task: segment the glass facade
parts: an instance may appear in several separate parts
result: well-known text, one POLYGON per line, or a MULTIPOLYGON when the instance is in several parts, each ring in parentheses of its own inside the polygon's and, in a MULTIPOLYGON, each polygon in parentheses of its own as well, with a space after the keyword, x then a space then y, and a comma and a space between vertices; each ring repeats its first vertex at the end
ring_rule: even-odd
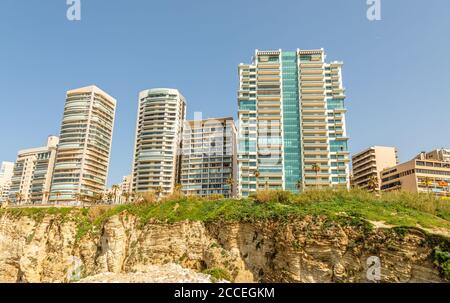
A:
POLYGON ((282 52, 282 81, 283 113, 284 148, 284 167, 285 189, 291 191, 298 191, 297 185, 298 181, 302 179, 301 172, 301 144, 300 140, 301 136, 300 119, 300 108, 298 74, 298 65, 296 52, 282 52))
POLYGON ((252 64, 239 64, 240 83, 238 100, 239 110, 238 114, 239 120, 239 156, 238 160, 239 174, 239 195, 245 197, 258 190, 271 189, 283 189, 294 192, 312 187, 323 188, 337 186, 349 186, 349 155, 348 151, 345 112, 345 89, 342 82, 342 62, 334 61, 329 63, 325 61, 326 56, 323 49, 284 51, 280 50, 256 51, 252 64), (321 168, 316 172, 317 167, 321 168))

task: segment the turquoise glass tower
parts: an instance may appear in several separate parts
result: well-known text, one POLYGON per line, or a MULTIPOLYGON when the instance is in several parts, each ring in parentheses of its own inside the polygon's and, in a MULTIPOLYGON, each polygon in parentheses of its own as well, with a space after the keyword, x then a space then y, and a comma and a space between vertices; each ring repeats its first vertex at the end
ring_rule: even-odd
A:
POLYGON ((256 51, 252 64, 239 64, 239 71, 238 116, 239 120, 238 137, 238 155, 239 195, 245 197, 258 190, 271 189, 281 189, 295 192, 302 191, 309 187, 332 187, 336 186, 349 187, 349 164, 348 141, 345 117, 345 92, 342 81, 342 62, 326 62, 324 49, 304 50, 297 49, 296 51, 275 50, 271 51, 256 51))

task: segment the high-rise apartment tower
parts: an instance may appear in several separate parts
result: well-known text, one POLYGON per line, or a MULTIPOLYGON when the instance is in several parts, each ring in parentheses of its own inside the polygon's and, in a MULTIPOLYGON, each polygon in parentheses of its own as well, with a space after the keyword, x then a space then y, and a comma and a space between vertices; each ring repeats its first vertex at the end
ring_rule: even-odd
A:
POLYGON ((48 136, 47 145, 43 147, 27 149, 19 151, 16 162, 15 163, 10 191, 10 200, 17 204, 45 204, 48 202, 50 187, 55 159, 57 146, 59 138, 55 136, 48 136))
POLYGON ((94 86, 90 86, 72 90, 67 92, 63 118, 60 135, 60 142, 58 146, 50 196, 50 202, 64 203, 82 199, 86 200, 97 195, 101 195, 105 190, 108 174, 116 106, 116 100, 98 87, 94 86))
POLYGON ((182 146, 181 179, 182 189, 185 194, 201 196, 222 195, 228 198, 236 195, 237 160, 236 153, 236 128, 232 117, 225 118, 212 118, 204 120, 193 120, 185 122, 183 132, 182 146))
POLYGON ((259 189, 283 189, 295 192, 310 187, 323 187, 338 186, 349 187, 349 155, 348 151, 344 101, 345 97, 341 71, 342 62, 327 63, 324 50, 299 50, 293 51, 262 51, 256 50, 252 64, 240 64, 238 69, 240 86, 238 96, 239 114, 238 150, 239 174, 239 194, 244 197, 259 189))
POLYGON ((142 91, 139 95, 139 101, 136 128, 136 134, 132 175, 133 181, 133 191, 142 193, 152 191, 157 192, 162 196, 167 195, 173 192, 177 183, 179 182, 180 149, 182 128, 186 113, 186 100, 177 89, 157 88, 142 91))

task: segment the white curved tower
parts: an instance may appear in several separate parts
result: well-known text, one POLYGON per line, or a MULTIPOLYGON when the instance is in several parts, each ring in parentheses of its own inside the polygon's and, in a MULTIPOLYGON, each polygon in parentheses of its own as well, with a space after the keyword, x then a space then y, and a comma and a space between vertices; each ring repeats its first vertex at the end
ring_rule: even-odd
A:
POLYGON ((162 190, 162 195, 170 194, 174 189, 179 177, 178 174, 178 169, 180 162, 180 149, 181 133, 186 114, 186 103, 185 99, 178 90, 166 88, 158 88, 141 91, 139 95, 139 102, 136 127, 136 136, 133 165, 133 191, 138 192, 144 192, 162 190))

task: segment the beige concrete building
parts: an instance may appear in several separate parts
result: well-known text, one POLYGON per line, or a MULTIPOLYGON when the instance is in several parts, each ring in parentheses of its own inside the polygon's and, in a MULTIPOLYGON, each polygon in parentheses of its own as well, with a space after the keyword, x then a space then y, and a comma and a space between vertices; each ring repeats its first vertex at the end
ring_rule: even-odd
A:
POLYGON ((121 192, 124 193, 126 192, 131 193, 132 189, 132 177, 131 175, 127 175, 122 178, 122 182, 119 185, 121 192))
POLYGON ((90 86, 72 90, 67 92, 60 137, 51 188, 50 202, 69 203, 77 200, 77 195, 81 195, 85 199, 102 194, 106 188, 109 166, 116 106, 116 100, 98 87, 94 86, 90 86))
POLYGON ((426 156, 427 159, 441 161, 446 162, 450 162, 450 149, 446 149, 442 148, 443 149, 437 149, 427 153, 426 156))
POLYGON ((6 201, 9 197, 10 190, 11 184, 14 168, 14 163, 12 162, 8 162, 4 161, 1 163, 0 170, 0 203, 2 203, 6 201))
POLYGON ((13 203, 20 204, 45 204, 48 200, 53 171, 54 164, 56 156, 56 151, 59 140, 59 138, 55 136, 48 137, 47 145, 43 147, 29 149, 19 151, 15 164, 10 191, 10 199, 13 203))
POLYGON ((369 189, 369 180, 374 177, 378 179, 376 191, 380 191, 381 183, 380 172, 385 169, 396 166, 399 163, 397 150, 395 147, 373 146, 352 156, 352 173, 351 182, 353 187, 358 187, 364 189, 369 189))
POLYGON ((218 194, 227 197, 233 197, 236 195, 237 175, 237 165, 236 128, 232 117, 225 118, 214 118, 203 120, 198 120, 186 121, 184 124, 182 146, 181 175, 181 183, 183 192, 188 195, 207 196, 218 194), (233 179, 233 183, 229 182, 233 179))
POLYGON ((428 193, 432 193, 439 197, 450 198, 450 162, 439 161, 432 159, 427 159, 427 153, 421 153, 415 158, 405 163, 400 164, 394 167, 385 169, 381 173, 382 182, 381 187, 381 191, 390 191, 399 190, 411 192, 428 193))
POLYGON ((123 204, 127 202, 131 201, 131 196, 127 197, 126 198, 125 193, 131 194, 132 190, 132 176, 130 175, 126 175, 128 176, 123 176, 122 181, 118 184, 114 185, 110 188, 106 190, 105 195, 108 198, 109 195, 112 194, 112 199, 111 197, 110 202, 117 204, 123 204))
POLYGON ((132 175, 133 181, 132 191, 140 193, 154 191, 161 191, 162 196, 171 194, 174 190, 179 178, 178 172, 180 163, 181 147, 181 134, 183 125, 186 115, 186 101, 182 94, 176 89, 160 88, 141 91, 139 95, 139 101, 136 125, 136 132, 132 175))

